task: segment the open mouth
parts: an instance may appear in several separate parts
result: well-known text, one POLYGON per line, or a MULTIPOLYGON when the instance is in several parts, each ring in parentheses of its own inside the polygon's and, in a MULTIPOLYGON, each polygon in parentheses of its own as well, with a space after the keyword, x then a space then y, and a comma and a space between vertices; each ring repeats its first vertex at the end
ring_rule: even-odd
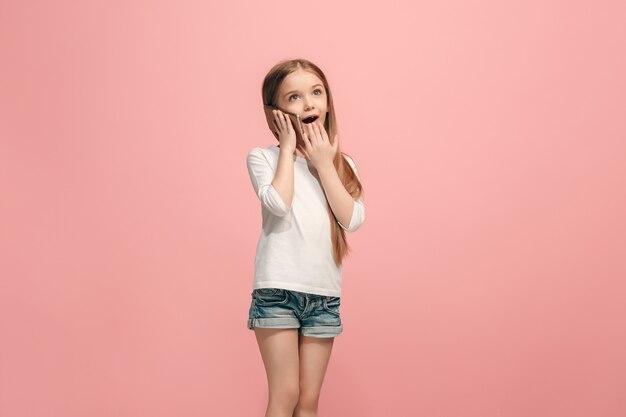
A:
POLYGON ((312 115, 302 120, 303 123, 308 124, 313 122, 319 118, 320 117, 316 115, 312 115))

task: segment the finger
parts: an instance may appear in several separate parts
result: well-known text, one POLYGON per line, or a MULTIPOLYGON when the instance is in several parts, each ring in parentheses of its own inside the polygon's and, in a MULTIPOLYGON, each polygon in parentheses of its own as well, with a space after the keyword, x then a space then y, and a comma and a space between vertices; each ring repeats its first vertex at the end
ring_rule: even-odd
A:
POLYGON ((307 125, 305 125, 305 129, 307 130, 306 137, 306 147, 309 152, 313 150, 313 145, 315 142, 315 136, 311 130, 311 126, 307 125))
POLYGON ((285 126, 288 131, 291 124, 291 117, 288 115, 283 113, 284 118, 285 122, 285 126))
POLYGON ((282 131, 282 124, 280 116, 280 112, 278 110, 274 110, 275 122, 280 131, 282 131))
POLYGON ((317 122, 318 123, 318 127, 321 133, 322 138, 326 141, 330 141, 327 133, 324 127, 321 123, 317 122))
POLYGON ((307 134, 307 135, 312 146, 317 143, 314 132, 313 131, 310 124, 306 124, 307 134))
POLYGON ((309 137, 310 135, 312 145, 318 145, 319 143, 319 138, 317 137, 317 133, 311 125, 312 124, 307 124, 307 126, 309 130, 309 137))
POLYGON ((315 123, 313 127, 314 130, 320 144, 324 143, 325 141, 322 135, 319 124, 315 123))
POLYGON ((281 125, 283 128, 283 129, 287 130, 287 123, 286 119, 287 117, 283 112, 279 112, 280 115, 281 125))
POLYGON ((282 121, 280 117, 280 111, 276 110, 276 114, 275 115, 276 119, 276 123, 280 129, 281 131, 283 126, 282 121))

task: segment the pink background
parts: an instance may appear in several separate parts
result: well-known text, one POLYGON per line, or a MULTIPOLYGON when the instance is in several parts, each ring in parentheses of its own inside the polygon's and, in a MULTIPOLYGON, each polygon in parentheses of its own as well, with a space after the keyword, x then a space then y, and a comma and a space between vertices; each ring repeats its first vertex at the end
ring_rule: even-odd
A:
POLYGON ((260 232, 260 208, 244 164, 249 148, 276 143, 263 118, 260 89, 263 76, 280 59, 302 57, 310 59, 325 70, 334 95, 343 149, 357 161, 365 189, 366 224, 348 238, 353 250, 345 265, 342 304, 343 335, 337 338, 322 393, 319 416, 540 417, 626 416, 626 58, 625 6, 620 1, 445 1, 420 4, 409 0, 391 3, 338 2, 66 2, 2 1, 0 13, 0 417, 57 417, 262 416, 266 406, 266 376, 253 332, 246 328, 256 243, 260 232))

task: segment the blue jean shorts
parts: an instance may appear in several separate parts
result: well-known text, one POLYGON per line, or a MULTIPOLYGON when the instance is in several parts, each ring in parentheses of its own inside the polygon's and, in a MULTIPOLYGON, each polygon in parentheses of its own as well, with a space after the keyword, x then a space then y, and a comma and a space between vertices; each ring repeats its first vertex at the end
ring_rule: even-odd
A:
POLYGON ((298 333, 305 336, 322 338, 335 337, 342 333, 343 328, 340 316, 340 297, 319 295, 278 288, 261 288, 252 290, 251 297, 252 297, 247 325, 248 329, 261 328, 298 328, 298 333))

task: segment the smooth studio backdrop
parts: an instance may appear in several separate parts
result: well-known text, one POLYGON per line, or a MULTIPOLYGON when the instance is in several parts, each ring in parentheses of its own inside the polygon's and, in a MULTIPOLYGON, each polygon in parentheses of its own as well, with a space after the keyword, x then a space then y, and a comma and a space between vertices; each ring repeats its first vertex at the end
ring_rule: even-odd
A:
POLYGON ((260 206, 245 168, 249 149, 277 143, 265 125, 260 92, 263 75, 280 59, 304 57, 318 64, 327 74, 334 95, 343 149, 356 160, 362 177, 367 214, 364 226, 348 237, 353 253, 345 260, 342 303, 343 334, 336 339, 320 403, 320 417, 398 417, 616 417, 626 415, 626 237, 625 6, 620 1, 511 1, 365 2, 7 1, 0 8, 0 417, 60 417, 263 416, 267 394, 266 376, 253 332, 246 328, 256 244, 261 228, 260 206))

